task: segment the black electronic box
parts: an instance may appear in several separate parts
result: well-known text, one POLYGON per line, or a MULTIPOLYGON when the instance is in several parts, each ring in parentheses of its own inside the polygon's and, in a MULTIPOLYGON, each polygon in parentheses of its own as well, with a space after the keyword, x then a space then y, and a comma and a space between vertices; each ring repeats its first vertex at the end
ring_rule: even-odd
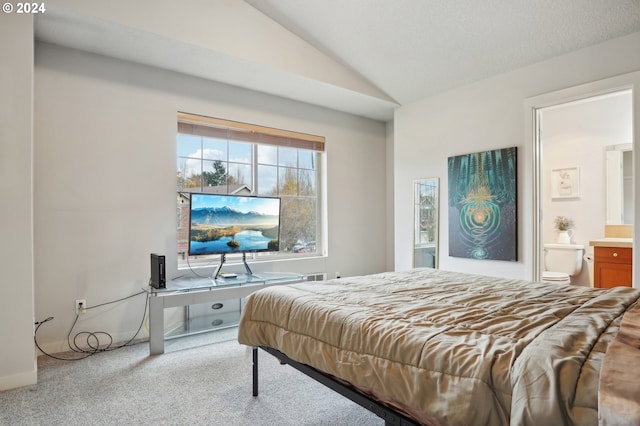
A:
POLYGON ((162 289, 166 288, 166 281, 165 260, 165 256, 152 253, 151 256, 151 280, 150 285, 157 289, 162 289))

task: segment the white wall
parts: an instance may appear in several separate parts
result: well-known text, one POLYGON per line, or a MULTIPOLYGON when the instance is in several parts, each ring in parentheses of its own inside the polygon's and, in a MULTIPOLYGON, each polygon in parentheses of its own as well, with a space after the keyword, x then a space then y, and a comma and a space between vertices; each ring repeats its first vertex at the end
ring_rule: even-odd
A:
POLYGON ((394 198, 394 126, 393 122, 388 122, 386 126, 387 137, 386 152, 386 186, 385 186, 387 205, 387 227, 386 232, 388 245, 386 259, 386 267, 385 269, 389 271, 394 269, 394 246, 392 243, 394 240, 394 214, 393 210, 394 206, 393 202, 394 198))
MULTIPOLYGON (((379 122, 179 74, 47 44, 36 44, 35 99, 34 203, 35 207, 35 305, 37 318, 54 316, 56 320, 41 329, 39 340, 51 351, 64 350, 66 335, 73 319, 74 299, 84 298, 90 306, 132 294, 144 287, 149 279, 149 252, 166 254, 170 278, 176 274, 175 140, 176 136, 176 112, 181 111, 326 136, 328 213, 328 257, 255 265, 252 270, 280 270, 300 272, 328 272, 330 277, 337 271, 346 276, 385 271, 387 265, 385 181, 385 124, 379 122)), ((144 300, 140 297, 101 312, 84 316, 75 330, 106 330, 120 342, 132 335, 140 322, 144 300)))
POLYGON ((395 113, 394 160, 395 269, 400 270, 411 267, 412 216, 412 183, 414 179, 427 176, 440 177, 441 187, 440 236, 440 268, 450 270, 518 278, 530 278, 532 261, 533 233, 532 146, 524 143, 527 138, 525 122, 525 103, 528 98, 640 69, 640 32, 631 35, 565 55, 447 92, 399 108, 395 113), (518 146, 518 250, 518 262, 485 261, 448 257, 448 198, 447 157, 457 155, 500 148, 518 146))
MULTIPOLYGON (((586 253, 593 253, 593 247, 589 246, 589 241, 604 237, 604 229, 606 222, 606 169, 605 154, 607 145, 628 144, 632 142, 632 101, 630 91, 614 96, 599 96, 587 101, 573 102, 540 110, 542 150, 542 172, 543 186, 542 209, 543 213, 542 232, 544 242, 555 242, 557 235, 553 221, 558 216, 569 216, 574 222, 572 243, 584 245, 586 253), (552 170, 578 166, 580 170, 580 197, 575 199, 551 199, 551 176, 552 170)), ((573 284, 589 286, 592 280, 590 265, 583 261, 583 271, 572 279, 573 284)))
POLYGON ((33 293, 33 244, 32 163, 33 141, 32 123, 33 113, 33 44, 32 40, 33 20, 31 16, 1 13, 0 18, 0 123, 0 196, 2 203, 0 210, 0 234, 2 238, 0 249, 0 268, 2 275, 0 282, 0 314, 3 319, 0 323, 0 390, 36 383, 37 375, 33 338, 34 320, 33 293))

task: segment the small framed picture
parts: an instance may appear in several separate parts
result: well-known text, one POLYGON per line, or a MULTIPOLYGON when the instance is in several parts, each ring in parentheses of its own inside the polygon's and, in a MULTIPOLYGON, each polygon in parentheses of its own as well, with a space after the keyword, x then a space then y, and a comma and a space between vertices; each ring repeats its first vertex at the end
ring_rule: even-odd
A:
POLYGON ((580 197, 580 178, 579 167, 569 167, 571 168, 553 169, 551 177, 551 195, 553 200, 560 199, 576 199, 580 197))

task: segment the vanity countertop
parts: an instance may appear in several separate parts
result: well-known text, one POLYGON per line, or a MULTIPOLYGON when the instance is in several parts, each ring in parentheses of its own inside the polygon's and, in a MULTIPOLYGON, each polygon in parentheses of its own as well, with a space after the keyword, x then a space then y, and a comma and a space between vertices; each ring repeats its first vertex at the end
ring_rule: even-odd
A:
POLYGON ((629 248, 633 247, 633 238, 612 238, 603 238, 595 240, 590 240, 589 245, 597 247, 629 247, 629 248))

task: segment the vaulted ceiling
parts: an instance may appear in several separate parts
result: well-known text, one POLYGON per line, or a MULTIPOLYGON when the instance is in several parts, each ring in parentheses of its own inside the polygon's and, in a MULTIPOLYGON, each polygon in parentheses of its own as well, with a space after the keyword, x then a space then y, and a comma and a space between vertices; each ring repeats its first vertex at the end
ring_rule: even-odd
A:
POLYGON ((116 0, 104 3, 73 0, 49 0, 47 13, 35 18, 35 35, 38 40, 169 69, 196 76, 385 121, 391 119, 397 106, 566 53, 640 31, 640 0, 634 0, 341 0, 192 0, 168 3, 164 2, 116 0))

